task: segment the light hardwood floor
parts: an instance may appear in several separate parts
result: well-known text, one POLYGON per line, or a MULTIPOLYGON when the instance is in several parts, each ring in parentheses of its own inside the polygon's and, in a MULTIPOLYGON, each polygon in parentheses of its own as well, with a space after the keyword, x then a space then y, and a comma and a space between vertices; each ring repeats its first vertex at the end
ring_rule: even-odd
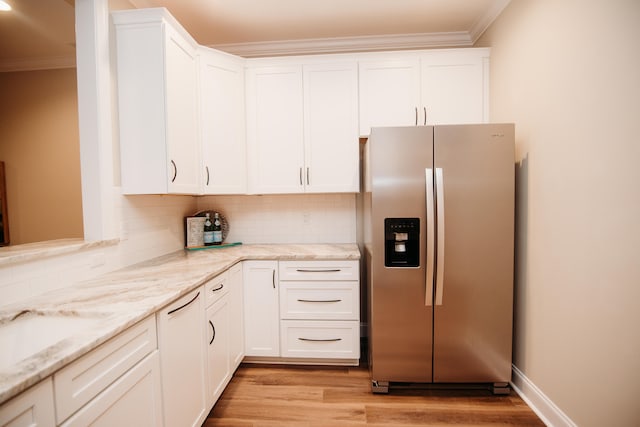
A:
POLYGON ((471 390, 404 388, 392 389, 388 395, 375 395, 371 393, 369 375, 366 366, 354 367, 310 367, 242 364, 202 426, 253 427, 297 426, 324 427, 376 425, 381 426, 451 425, 468 426, 545 426, 542 422, 514 391, 508 396, 494 396, 487 390, 471 390))

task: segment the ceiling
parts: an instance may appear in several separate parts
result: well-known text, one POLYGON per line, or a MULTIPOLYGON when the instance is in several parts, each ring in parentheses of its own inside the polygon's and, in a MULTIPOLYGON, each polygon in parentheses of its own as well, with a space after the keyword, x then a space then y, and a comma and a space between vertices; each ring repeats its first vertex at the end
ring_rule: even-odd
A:
MULTIPOLYGON (((110 10, 153 7, 166 7, 199 43, 244 56, 254 56, 390 49, 471 46, 511 0, 251 0, 109 0, 110 10)), ((75 59, 74 0, 6 0, 14 9, 10 12, 0 12, 0 71, 73 66, 75 59)))

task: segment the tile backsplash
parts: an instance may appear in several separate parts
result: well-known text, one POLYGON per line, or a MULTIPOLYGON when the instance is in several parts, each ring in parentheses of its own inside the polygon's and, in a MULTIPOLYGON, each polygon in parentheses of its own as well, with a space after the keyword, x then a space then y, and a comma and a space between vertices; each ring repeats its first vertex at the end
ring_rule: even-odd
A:
POLYGON ((198 210, 217 210, 227 219, 229 225, 229 234, 225 242, 262 243, 356 243, 356 196, 352 194, 305 194, 303 195, 217 196, 200 197, 197 202, 198 210))

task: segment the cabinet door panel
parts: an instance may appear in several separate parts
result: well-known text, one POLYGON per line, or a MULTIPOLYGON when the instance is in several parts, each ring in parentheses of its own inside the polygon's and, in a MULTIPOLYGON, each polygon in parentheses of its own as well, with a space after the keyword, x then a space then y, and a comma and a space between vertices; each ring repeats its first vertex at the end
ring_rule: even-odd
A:
POLYGON ((230 331, 230 370, 232 374, 240 364, 244 356, 244 321, 243 298, 243 272, 242 263, 238 263, 231 268, 229 272, 229 309, 230 331))
POLYGON ((202 135, 202 179, 204 194, 241 194, 246 192, 246 150, 244 98, 244 69, 241 62, 230 59, 210 50, 201 50, 200 80, 201 84, 200 91, 201 106, 200 123, 202 135))
POLYGON ((166 75, 167 135, 168 153, 167 166, 170 172, 169 179, 169 188, 171 193, 197 193, 199 189, 199 151, 197 125, 197 90, 195 49, 183 40, 169 27, 165 26, 166 36, 166 75))
POLYGON ((372 61, 362 61, 359 66, 360 98, 360 135, 367 137, 370 133, 370 128, 376 126, 409 126, 417 124, 418 109, 420 102, 419 60, 409 58, 400 60, 372 61))
POLYGON ((243 263, 244 289, 245 355, 250 356, 279 356, 279 326, 278 291, 277 261, 247 261, 243 263))
POLYGON ((203 286, 181 298, 158 313, 158 336, 161 359, 161 368, 164 422, 166 426, 199 426, 206 416, 205 399, 205 364, 204 333, 204 305, 203 286))
POLYGON ((224 389, 230 376, 229 365, 229 343, 228 296, 225 296, 207 309, 207 321, 206 330, 208 377, 207 385, 208 395, 208 407, 212 407, 224 389))
POLYGON ((357 63, 311 65, 304 67, 304 118, 305 140, 305 179, 306 192, 356 192, 359 188, 359 172, 358 110, 357 63))
POLYGON ((302 70, 300 66, 249 69, 247 73, 247 140, 249 155, 249 193, 303 193, 303 165, 304 161, 303 144, 303 99, 302 70))
POLYGON ((152 427, 162 425, 158 351, 155 351, 120 378, 116 382, 81 409, 61 426, 65 427, 86 426, 105 427, 131 425, 152 427))
POLYGON ((55 420, 54 396, 51 376, 0 406, 0 425, 4 427, 52 427, 56 425, 55 420))
POLYGON ((426 110, 426 124, 459 124, 480 123, 484 121, 484 91, 483 60, 481 56, 466 54, 436 54, 421 59, 422 100, 422 104, 426 110))

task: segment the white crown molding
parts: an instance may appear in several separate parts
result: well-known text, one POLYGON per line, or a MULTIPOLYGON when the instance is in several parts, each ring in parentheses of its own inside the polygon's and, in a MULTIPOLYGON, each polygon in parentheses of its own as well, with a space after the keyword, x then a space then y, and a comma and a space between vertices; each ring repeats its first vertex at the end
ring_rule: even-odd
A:
POLYGON ((37 70, 53 69, 74 68, 76 67, 76 59, 75 55, 70 55, 68 56, 45 57, 41 58, 31 58, 10 60, 3 60, 0 64, 0 72, 32 71, 37 70))
POLYGON ((474 45, 469 33, 462 31, 460 32, 426 33, 372 36, 326 38, 295 40, 248 43, 222 44, 209 45, 209 47, 246 58, 255 57, 290 55, 321 54, 351 52, 417 49, 447 47, 468 47, 474 45))
POLYGON ((493 22, 502 12, 510 2, 512 0, 496 0, 491 6, 472 26, 469 32, 470 38, 472 41, 474 44, 486 30, 493 22))

